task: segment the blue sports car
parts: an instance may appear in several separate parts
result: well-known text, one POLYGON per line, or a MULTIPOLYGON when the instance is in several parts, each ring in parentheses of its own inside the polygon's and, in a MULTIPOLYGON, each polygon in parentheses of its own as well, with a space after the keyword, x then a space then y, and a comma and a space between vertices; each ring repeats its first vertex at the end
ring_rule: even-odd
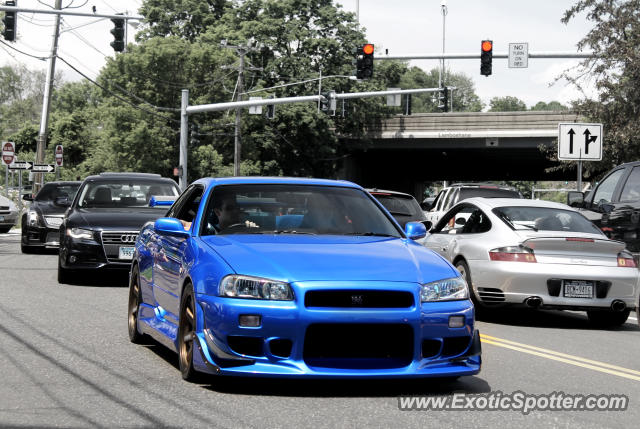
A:
POLYGON ((465 280, 453 266, 437 254, 412 241, 427 234, 423 223, 409 221, 403 231, 386 209, 362 188, 350 182, 313 179, 237 177, 199 180, 190 185, 173 204, 166 216, 144 226, 137 239, 130 275, 128 317, 129 337, 136 344, 148 335, 178 353, 183 378, 194 381, 203 373, 225 375, 332 378, 337 377, 389 378, 402 377, 455 377, 477 374, 481 366, 479 333, 474 328, 474 310, 465 280))

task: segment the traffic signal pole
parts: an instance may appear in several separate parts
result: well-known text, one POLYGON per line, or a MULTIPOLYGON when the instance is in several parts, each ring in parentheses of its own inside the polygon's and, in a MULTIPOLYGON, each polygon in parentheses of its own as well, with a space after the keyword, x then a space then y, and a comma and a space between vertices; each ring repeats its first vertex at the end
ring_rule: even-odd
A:
MULTIPOLYGON (((36 153, 36 164, 44 164, 45 151, 47 140, 47 132, 52 88, 55 75, 55 62, 57 54, 58 43, 60 22, 60 15, 55 15, 55 20, 51 52, 48 61, 48 65, 44 91, 43 104, 36 153)), ((37 193, 44 183, 44 173, 36 173, 34 180, 34 185, 33 194, 37 193)), ((62 0, 56 0, 54 8, 57 10, 61 9, 62 0)))
MULTIPOLYGON (((264 106, 280 104, 287 104, 309 102, 319 103, 323 101, 331 101, 322 95, 316 95, 296 97, 271 98, 267 99, 240 101, 188 106, 188 90, 182 90, 181 117, 180 142, 180 152, 179 157, 182 170, 180 177, 180 187, 183 191, 187 185, 187 147, 188 125, 188 116, 192 114, 217 111, 234 110, 256 106, 264 106)), ((330 92, 330 97, 335 100, 340 99, 345 99, 366 98, 379 96, 437 92, 441 90, 440 88, 420 88, 418 89, 394 90, 369 92, 347 93, 340 93, 330 92)), ((240 159, 234 159, 234 166, 240 163, 240 159)))

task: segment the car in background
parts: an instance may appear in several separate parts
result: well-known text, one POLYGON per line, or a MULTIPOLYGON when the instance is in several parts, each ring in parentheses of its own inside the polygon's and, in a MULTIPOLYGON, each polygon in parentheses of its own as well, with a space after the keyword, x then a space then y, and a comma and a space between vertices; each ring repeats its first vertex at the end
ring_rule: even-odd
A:
POLYGON ((426 218, 419 204, 412 195, 395 191, 374 189, 365 189, 384 206, 400 225, 403 229, 407 222, 418 221, 426 221, 426 218))
POLYGON ((636 305, 639 277, 636 264, 622 242, 609 239, 591 222, 576 210, 560 203, 536 200, 470 198, 456 205, 445 214, 424 241, 425 246, 439 253, 457 267, 466 278, 475 302, 481 307, 500 306, 523 306, 535 308, 586 311, 591 322, 603 326, 622 325, 636 305))
POLYGON ((58 283, 68 283, 78 272, 90 273, 102 269, 129 270, 137 236, 143 225, 164 215, 169 207, 161 205, 153 206, 155 200, 154 196, 164 196, 169 198, 171 202, 179 195, 179 189, 174 181, 156 174, 136 173, 103 173, 85 178, 63 219, 59 232, 60 248, 58 262, 58 283))
POLYGON ((16 224, 18 217, 18 211, 17 207, 13 201, 8 198, 4 196, 0 195, 0 233, 6 233, 16 224))
POLYGON ((21 252, 26 253, 32 253, 35 249, 55 248, 59 246, 60 235, 59 231, 65 212, 71 204, 80 185, 81 181, 58 181, 46 183, 34 197, 28 194, 23 196, 23 200, 32 202, 22 216, 21 227, 21 252))
POLYGON ((433 226, 440 220, 441 216, 457 203, 465 199, 474 197, 495 198, 523 198, 522 194, 516 189, 509 186, 486 183, 455 183, 450 186, 443 188, 438 194, 432 204, 432 207, 426 215, 428 222, 429 220, 433 226))
POLYGON ((474 324, 474 310, 465 281, 450 263, 413 241, 427 233, 423 223, 407 222, 404 232, 375 199, 362 188, 350 182, 314 179, 241 177, 235 178, 201 179, 188 186, 164 217, 145 225, 136 242, 130 277, 128 331, 132 342, 141 342, 147 334, 178 354, 179 369, 186 380, 198 379, 201 373, 259 377, 378 378, 454 377, 477 374, 480 369, 480 340, 474 324))
POLYGON ((580 209, 582 214, 591 220, 610 238, 624 242, 628 250, 634 254, 637 263, 640 253, 640 161, 621 164, 614 168, 600 181, 596 187, 586 194, 576 191, 569 192, 567 196, 567 204, 580 209))

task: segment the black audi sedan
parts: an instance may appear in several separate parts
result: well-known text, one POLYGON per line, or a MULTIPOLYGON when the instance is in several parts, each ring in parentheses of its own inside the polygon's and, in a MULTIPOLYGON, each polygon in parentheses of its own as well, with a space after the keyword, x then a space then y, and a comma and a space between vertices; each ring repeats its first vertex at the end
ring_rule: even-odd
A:
POLYGON ((75 274, 107 269, 129 270, 138 233, 145 223, 163 216, 168 209, 168 205, 155 205, 156 197, 164 204, 169 204, 179 196, 179 189, 175 181, 156 174, 138 173, 101 173, 100 175, 90 176, 83 181, 60 227, 60 246, 58 268, 58 283, 68 283, 75 274))
POLYGON ((23 213, 21 225, 21 253, 32 253, 36 250, 48 248, 57 248, 59 244, 59 229, 66 211, 69 207, 81 183, 77 181, 56 181, 46 183, 34 197, 29 194, 23 196, 23 200, 31 202, 28 210, 23 213))

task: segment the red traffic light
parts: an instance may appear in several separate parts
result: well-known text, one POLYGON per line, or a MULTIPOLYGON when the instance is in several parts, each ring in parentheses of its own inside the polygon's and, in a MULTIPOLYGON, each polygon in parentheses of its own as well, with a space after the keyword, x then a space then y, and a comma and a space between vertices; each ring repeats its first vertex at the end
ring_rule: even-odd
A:
POLYGON ((374 45, 372 44, 364 44, 362 48, 363 53, 367 55, 370 55, 374 53, 374 45))
POLYGON ((481 47, 482 51, 487 52, 488 52, 492 50, 492 41, 486 40, 484 41, 482 41, 481 47))

